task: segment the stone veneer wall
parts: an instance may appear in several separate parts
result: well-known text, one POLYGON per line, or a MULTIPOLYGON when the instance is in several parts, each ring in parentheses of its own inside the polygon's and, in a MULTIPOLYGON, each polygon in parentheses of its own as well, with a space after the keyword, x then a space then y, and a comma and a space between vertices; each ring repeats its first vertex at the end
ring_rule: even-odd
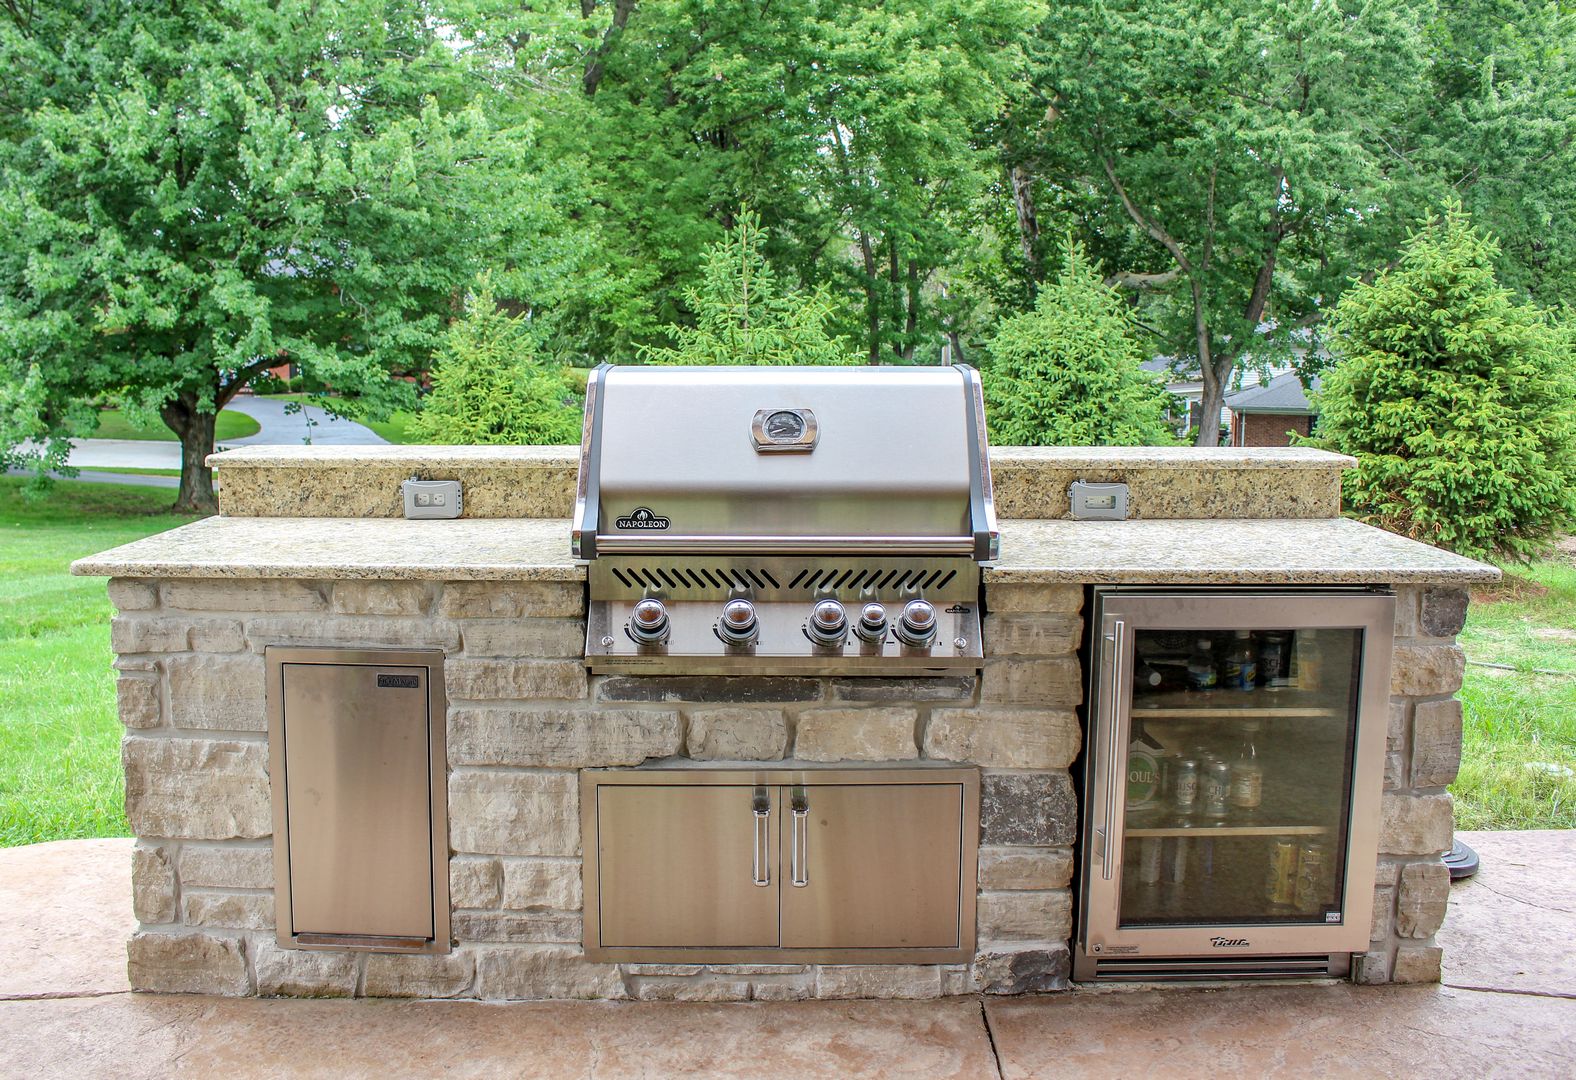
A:
POLYGON ((889 679, 588 677, 583 666, 583 585, 551 582, 408 582, 116 579, 111 581, 128 817, 138 838, 134 858, 135 933, 128 947, 131 984, 137 989, 231 994, 522 998, 577 997, 702 1000, 897 997, 1055 989, 1066 985, 1076 813, 1068 766, 1080 751, 1080 585, 992 585, 985 633, 992 656, 980 678, 889 679), (630 765, 671 756, 734 761, 969 761, 983 768, 977 957, 968 965, 595 965, 582 960, 578 768, 630 765), (263 649, 273 644, 442 648, 446 655, 453 953, 442 957, 289 950, 275 945, 263 649))

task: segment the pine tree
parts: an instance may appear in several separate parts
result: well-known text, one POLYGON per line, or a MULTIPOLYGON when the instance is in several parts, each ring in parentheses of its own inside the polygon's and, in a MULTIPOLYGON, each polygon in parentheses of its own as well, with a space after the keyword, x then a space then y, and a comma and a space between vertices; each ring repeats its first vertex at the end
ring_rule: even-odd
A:
POLYGON ((1070 240, 1063 247, 1059 276, 1041 288, 1033 310, 1004 320, 990 345, 991 359, 984 376, 989 427, 994 441, 1005 444, 1042 445, 1162 445, 1174 443, 1165 415, 1171 397, 1141 365, 1146 355, 1133 336, 1125 306, 1117 293, 1106 285, 1080 245, 1070 240))
POLYGON ((1386 528, 1475 557, 1495 553, 1523 559, 1536 553, 1576 516, 1576 343, 1570 328, 1530 305, 1518 303, 1497 283, 1493 269, 1497 248, 1456 204, 1409 238, 1397 268, 1345 293, 1335 309, 1333 347, 1340 362, 1323 384, 1319 444, 1357 457, 1359 466, 1345 475, 1344 494, 1348 509, 1386 528))
POLYGON ((639 354, 647 363, 682 365, 851 365, 859 361, 842 340, 830 337, 825 326, 832 312, 824 288, 805 294, 783 288, 759 249, 765 238, 757 214, 745 209, 732 233, 706 250, 701 286, 685 290, 686 303, 697 314, 695 327, 672 325, 667 330, 676 343, 671 347, 643 347, 639 354))
POLYGON ((561 365, 536 360, 535 344, 523 316, 513 316, 498 307, 490 279, 484 274, 475 291, 467 296, 465 315, 451 325, 435 358, 431 390, 410 430, 418 440, 442 444, 572 444, 581 441, 582 411, 567 373, 561 365))

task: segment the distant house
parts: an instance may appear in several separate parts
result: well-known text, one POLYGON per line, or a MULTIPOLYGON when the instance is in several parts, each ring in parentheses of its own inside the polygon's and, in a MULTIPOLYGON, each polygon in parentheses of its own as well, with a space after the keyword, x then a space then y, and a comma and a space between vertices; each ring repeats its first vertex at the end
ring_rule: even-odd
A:
MULTIPOLYGON (((1268 383, 1239 390, 1226 396, 1224 404, 1229 415, 1230 445, 1258 447, 1291 446, 1292 435, 1308 436, 1312 433, 1316 410, 1309 401, 1300 378, 1294 372, 1274 376, 1268 383)), ((1311 389, 1318 390, 1319 380, 1314 376, 1311 389)))

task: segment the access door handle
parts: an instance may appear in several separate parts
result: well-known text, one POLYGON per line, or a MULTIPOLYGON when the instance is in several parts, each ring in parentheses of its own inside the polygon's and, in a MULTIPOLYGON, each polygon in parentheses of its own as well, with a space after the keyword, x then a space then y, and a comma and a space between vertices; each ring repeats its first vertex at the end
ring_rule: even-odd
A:
POLYGON ((1125 623, 1119 618, 1112 622, 1113 633, 1107 637, 1111 644, 1111 673, 1101 710, 1107 725, 1107 765, 1105 779, 1106 800, 1104 827, 1101 831, 1102 875, 1103 880, 1113 880, 1117 830, 1116 821, 1119 810, 1119 794, 1121 790, 1119 762, 1121 752, 1119 715, 1120 711, 1119 697, 1124 663, 1125 623))
POLYGON ((795 887, 804 887, 808 885, 807 848, 807 818, 809 810, 806 790, 801 787, 793 788, 791 799, 791 850, 790 854, 791 870, 791 885, 795 887))
POLYGON ((767 787, 759 786, 754 789, 752 807, 754 818, 754 840, 752 856, 752 883, 759 888, 771 885, 770 862, 770 801, 767 787))

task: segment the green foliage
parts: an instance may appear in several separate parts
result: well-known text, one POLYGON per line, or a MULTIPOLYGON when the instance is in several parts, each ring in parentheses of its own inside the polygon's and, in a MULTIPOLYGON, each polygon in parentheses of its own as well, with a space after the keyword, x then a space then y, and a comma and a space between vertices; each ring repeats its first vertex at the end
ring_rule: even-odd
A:
POLYGON ((1165 415, 1171 397, 1142 366, 1146 354, 1132 335, 1127 310, 1120 297, 1103 283, 1097 267, 1088 260, 1081 246, 1070 240, 1063 249, 1059 275, 1040 289, 1034 310, 1004 320, 991 344, 991 360, 984 378, 989 426, 993 439, 999 443, 1030 445, 1164 445, 1174 443, 1165 415))
POLYGON ((686 303, 696 314, 696 326, 669 326, 674 347, 642 347, 641 356, 647 363, 689 365, 741 364, 746 365, 853 364, 859 361, 842 340, 830 337, 825 326, 832 312, 824 286, 807 295, 783 288, 759 247, 766 239, 756 214, 745 209, 731 233, 706 249, 701 286, 685 290, 686 303))
POLYGON ((524 316, 510 314, 499 307, 490 277, 484 275, 475 291, 467 297, 464 317, 454 322, 445 335, 432 372, 432 387, 421 410, 405 430, 412 440, 442 444, 570 444, 580 442, 583 411, 562 365, 536 361, 534 344, 524 316))
POLYGON ((1357 457, 1360 465, 1346 474, 1343 491, 1349 508, 1389 529, 1476 557, 1493 552, 1524 559, 1538 551, 1576 516, 1576 336, 1532 306, 1518 303, 1494 279, 1495 244, 1474 228, 1458 204, 1408 239, 1398 267, 1346 293, 1335 310, 1333 346, 1340 361, 1325 381, 1321 395, 1320 443, 1357 457))

